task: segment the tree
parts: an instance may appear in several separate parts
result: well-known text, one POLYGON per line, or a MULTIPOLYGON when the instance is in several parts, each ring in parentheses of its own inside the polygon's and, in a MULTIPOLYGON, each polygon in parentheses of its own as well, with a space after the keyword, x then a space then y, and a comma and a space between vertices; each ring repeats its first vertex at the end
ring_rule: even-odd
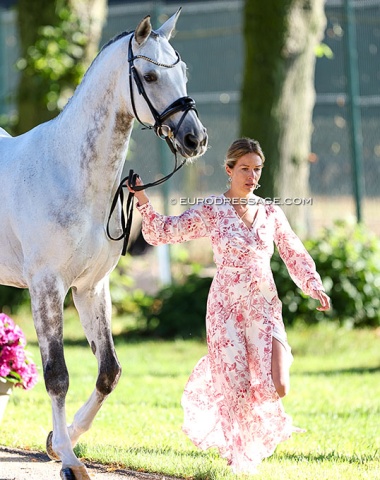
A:
MULTIPOLYGON (((241 134, 259 140, 267 159, 261 180, 260 196, 283 199, 290 198, 308 198, 309 163, 312 131, 312 113, 315 101, 314 79, 315 65, 315 51, 322 38, 326 23, 323 0, 246 0, 244 10, 245 65, 242 92, 241 115, 241 134)), ((286 212, 292 226, 301 234, 306 232, 306 220, 305 209, 299 206, 285 207, 286 212)))
POLYGON ((18 133, 22 133, 45 121, 55 117, 67 102, 83 75, 97 51, 102 29, 106 14, 106 0, 32 0, 18 0, 17 10, 21 57, 17 64, 21 72, 21 76, 18 91, 18 107, 19 121, 16 129, 18 133))

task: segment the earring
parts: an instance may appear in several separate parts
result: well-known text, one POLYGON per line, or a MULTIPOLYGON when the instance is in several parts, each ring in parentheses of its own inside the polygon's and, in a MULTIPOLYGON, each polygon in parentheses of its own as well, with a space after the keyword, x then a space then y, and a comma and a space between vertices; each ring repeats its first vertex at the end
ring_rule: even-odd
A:
POLYGON ((227 180, 230 184, 232 181, 232 180, 231 176, 228 176, 228 180, 227 180))
POLYGON ((256 190, 262 186, 260 184, 256 184, 254 191, 255 190, 256 190))

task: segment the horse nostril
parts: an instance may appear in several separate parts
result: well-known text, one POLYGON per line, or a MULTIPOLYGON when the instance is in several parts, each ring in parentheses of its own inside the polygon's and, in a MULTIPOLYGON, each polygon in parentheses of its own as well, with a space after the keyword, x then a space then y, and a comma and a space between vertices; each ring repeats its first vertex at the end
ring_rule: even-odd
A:
POLYGON ((191 133, 190 133, 185 136, 184 141, 186 147, 192 150, 196 150, 198 148, 199 144, 198 138, 194 135, 191 133))

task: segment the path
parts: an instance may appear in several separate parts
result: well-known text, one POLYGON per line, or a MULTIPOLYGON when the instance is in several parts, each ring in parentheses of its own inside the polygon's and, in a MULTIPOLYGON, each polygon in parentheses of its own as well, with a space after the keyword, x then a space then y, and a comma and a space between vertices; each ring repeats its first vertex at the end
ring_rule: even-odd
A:
MULTIPOLYGON (((8 448, 0 446, 0 480, 60 480, 60 462, 50 461, 46 454, 41 453, 8 448)), ((172 477, 163 476, 163 475, 138 472, 96 464, 85 462, 89 474, 92 480, 177 480, 172 477)))

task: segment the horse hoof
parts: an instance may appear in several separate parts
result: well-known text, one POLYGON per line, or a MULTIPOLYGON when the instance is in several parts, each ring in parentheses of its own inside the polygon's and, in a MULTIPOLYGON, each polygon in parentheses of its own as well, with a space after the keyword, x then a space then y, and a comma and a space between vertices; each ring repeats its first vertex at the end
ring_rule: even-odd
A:
POLYGON ((60 475, 62 480, 76 480, 76 479, 73 472, 71 468, 65 468, 60 471, 60 475))
POLYGON ((82 466, 75 466, 63 468, 60 473, 61 479, 64 480, 91 480, 84 465, 80 465, 82 466))
POLYGON ((60 461, 60 459, 53 449, 52 446, 53 431, 51 431, 48 435, 46 442, 46 449, 48 457, 52 460, 56 461, 60 461))

